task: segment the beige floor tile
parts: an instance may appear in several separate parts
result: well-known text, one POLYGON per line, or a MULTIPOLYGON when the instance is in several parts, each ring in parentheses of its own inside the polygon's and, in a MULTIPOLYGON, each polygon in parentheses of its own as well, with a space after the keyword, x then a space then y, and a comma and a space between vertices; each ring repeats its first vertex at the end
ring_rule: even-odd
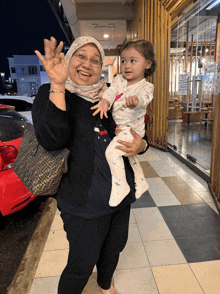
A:
POLYGON ((160 161, 150 161, 151 166, 157 171, 164 171, 166 170, 167 172, 172 170, 170 166, 169 165, 167 160, 162 160, 160 161))
POLYGON ((138 228, 137 224, 129 224, 129 230, 128 239, 128 243, 131 242, 131 243, 136 242, 142 242, 142 241, 138 228))
POLYGON ((212 261, 196 263, 190 263, 189 265, 191 268, 202 288, 206 294, 219 294, 220 292, 220 260, 215 260, 217 261, 212 261))
POLYGON ((50 250, 67 249, 69 248, 69 243, 66 237, 66 232, 63 230, 56 230, 54 231, 50 231, 44 248, 44 251, 50 250))
POLYGON ((160 178, 148 178, 147 181, 149 185, 149 190, 150 194, 155 194, 153 195, 161 194, 165 194, 163 193, 169 194, 171 190, 169 188, 164 181, 160 178))
MULTIPOLYGON (((59 276, 57 277, 39 278, 35 279, 32 285, 32 287, 29 293, 30 294, 57 294, 58 285, 60 277, 59 276)), ((96 294, 97 292, 97 273, 93 273, 90 277, 88 282, 83 291, 82 294, 96 294)))
POLYGON ((61 215, 55 215, 52 225, 50 230, 63 230, 63 222, 60 216, 61 215))
POLYGON ((173 183, 175 184, 169 184, 169 188, 176 196, 176 194, 191 193, 195 193, 195 191, 186 183, 181 184, 177 184, 173 183))
POLYGON ((170 265, 181 264, 186 263, 185 257, 184 257, 175 240, 164 240, 160 241, 144 242, 144 244, 147 254, 151 266, 157 266, 170 265))
POLYGON ((177 176, 177 174, 171 167, 170 170, 163 170, 159 171, 161 170, 156 170, 158 174, 161 178, 162 177, 170 176, 168 177, 177 176))
POLYGON ((200 191, 202 191, 207 192, 208 190, 208 188, 204 186, 200 183, 199 182, 195 183, 191 183, 189 182, 188 184, 195 192, 200 191))
POLYGON ((149 160, 154 161, 161 160, 161 158, 152 150, 150 150, 150 147, 144 154, 140 155, 138 155, 138 159, 140 162, 143 161, 151 161, 149 160))
POLYGON ((179 176, 174 176, 176 177, 162 177, 163 181, 169 186, 171 184, 185 184, 184 180, 179 176))
POLYGON ((57 277, 37 278, 33 280, 32 286, 30 290, 29 294, 57 294, 58 285, 60 277, 61 276, 57 276, 57 277))
POLYGON ((159 176, 155 170, 153 168, 147 161, 142 161, 144 162, 140 162, 140 164, 143 170, 145 178, 150 178, 159 177, 159 176))
POLYGON ((184 181, 188 183, 189 182, 198 182, 196 178, 191 175, 186 171, 182 169, 183 170, 177 170, 176 172, 184 181))
POLYGON ((130 269, 139 268, 150 267, 149 262, 145 251, 144 246, 142 242, 138 243, 128 243, 123 251, 121 252, 118 265, 117 264, 117 269, 130 269))
POLYGON ((131 209, 130 216, 129 224, 130 223, 131 224, 136 223, 136 221, 134 217, 133 209, 131 209))
POLYGON ((44 251, 42 254, 37 270, 35 276, 35 278, 47 277, 56 276, 60 276, 67 263, 68 253, 69 251, 70 250, 66 249, 64 250, 44 251))
POLYGON ((165 222, 164 221, 162 222, 139 223, 138 226, 141 236, 142 240, 145 242, 160 240, 173 240, 174 238, 165 222))
POLYGON ((97 274, 96 272, 92 274, 89 279, 86 286, 85 287, 82 293, 83 294, 97 294, 97 274))
POLYGON ((152 194, 151 195, 151 196, 158 207, 163 206, 169 206, 178 205, 182 204, 180 202, 172 192, 170 190, 170 193, 158 194, 155 195, 154 193, 152 194))
POLYGON ((144 222, 151 222, 164 221, 163 217, 162 216, 157 207, 152 207, 148 208, 138 208, 134 210, 134 214, 136 221, 138 224, 144 222))
POLYGON ((178 164, 169 164, 177 174, 177 176, 179 172, 183 171, 182 168, 182 166, 178 164))
POLYGON ((158 267, 152 267, 153 274, 155 278, 158 289, 160 294, 204 294, 199 284, 190 268, 188 264, 179 264, 181 265, 177 265, 158 267))
POLYGON ((180 193, 182 194, 175 193, 176 198, 178 199, 180 203, 184 205, 189 204, 201 203, 205 203, 205 202, 198 194, 194 192, 195 193, 190 193, 186 192, 184 193, 180 193))
POLYGON ((214 201, 209 191, 206 192, 202 191, 197 191, 197 194, 205 201, 209 203, 210 202, 214 202, 214 201))
POLYGON ((121 270, 116 270, 114 276, 114 283, 117 290, 122 294, 159 294, 152 272, 150 268, 141 268, 137 269, 121 270))

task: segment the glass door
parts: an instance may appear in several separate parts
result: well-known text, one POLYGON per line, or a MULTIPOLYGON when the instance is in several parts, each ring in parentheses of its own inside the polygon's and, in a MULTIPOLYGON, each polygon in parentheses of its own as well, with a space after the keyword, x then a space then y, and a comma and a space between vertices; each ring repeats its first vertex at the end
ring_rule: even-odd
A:
POLYGON ((220 3, 214 5, 217 1, 203 0, 196 1, 192 0, 181 14, 177 21, 173 24, 171 32, 170 69, 170 82, 169 113, 168 143, 171 148, 209 174, 210 170, 212 142, 212 132, 214 116, 215 98, 214 91, 215 81, 217 77, 217 57, 216 47, 217 42, 218 16, 220 3))

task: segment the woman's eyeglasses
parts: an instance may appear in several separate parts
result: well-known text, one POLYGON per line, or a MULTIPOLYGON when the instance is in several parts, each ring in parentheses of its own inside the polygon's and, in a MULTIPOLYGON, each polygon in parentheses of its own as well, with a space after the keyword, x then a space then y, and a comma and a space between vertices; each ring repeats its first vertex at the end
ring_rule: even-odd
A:
MULTIPOLYGON (((87 55, 80 53, 76 53, 78 54, 74 54, 74 55, 76 58, 78 62, 83 63, 87 61, 88 59, 87 55)), ((96 68, 101 66, 102 65, 101 61, 97 58, 90 58, 89 60, 92 67, 96 68)))

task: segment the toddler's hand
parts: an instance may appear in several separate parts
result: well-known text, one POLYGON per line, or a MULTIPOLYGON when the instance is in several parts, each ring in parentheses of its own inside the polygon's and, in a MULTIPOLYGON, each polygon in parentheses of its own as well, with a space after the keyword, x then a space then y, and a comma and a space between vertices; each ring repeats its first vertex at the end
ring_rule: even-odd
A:
POLYGON ((93 109, 91 110, 95 109, 97 110, 93 113, 93 117, 94 116, 98 113, 100 112, 100 116, 101 120, 103 117, 103 113, 105 117, 108 118, 107 113, 108 108, 109 106, 109 102, 105 99, 103 99, 101 98, 98 104, 90 108, 93 109))
POLYGON ((131 109, 136 107, 138 105, 139 101, 137 96, 135 94, 134 96, 130 96, 125 98, 126 102, 127 103, 122 106, 125 108, 131 108, 131 109))

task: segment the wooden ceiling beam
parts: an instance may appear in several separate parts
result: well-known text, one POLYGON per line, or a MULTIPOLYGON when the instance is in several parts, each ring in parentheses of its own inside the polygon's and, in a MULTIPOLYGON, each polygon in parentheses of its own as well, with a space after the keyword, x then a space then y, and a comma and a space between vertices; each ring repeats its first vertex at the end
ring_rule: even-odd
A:
POLYGON ((191 2, 191 0, 160 0, 161 4, 164 6, 167 11, 171 16, 171 20, 173 20, 180 12, 183 8, 191 2))
POLYGON ((176 8, 177 10, 177 7, 184 1, 180 0, 176 0, 178 1, 173 1, 169 7, 167 7, 167 10, 171 15, 176 8))
POLYGON ((166 3, 170 0, 160 0, 160 1, 162 5, 166 5, 166 3))
POLYGON ((179 2, 181 0, 171 0, 167 1, 167 2, 164 6, 167 11, 168 11, 168 9, 176 4, 176 2, 179 2))

